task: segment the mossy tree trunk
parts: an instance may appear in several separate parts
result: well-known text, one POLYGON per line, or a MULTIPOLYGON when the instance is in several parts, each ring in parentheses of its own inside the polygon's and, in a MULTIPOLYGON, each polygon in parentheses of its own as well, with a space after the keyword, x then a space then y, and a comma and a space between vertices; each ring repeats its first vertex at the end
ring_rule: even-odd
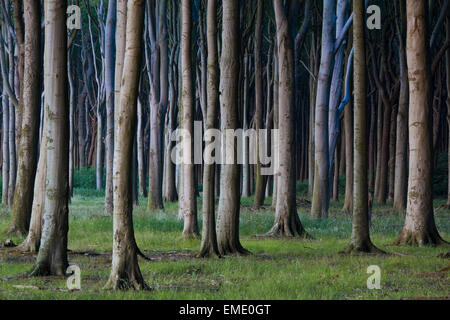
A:
POLYGON ((35 32, 40 26, 41 5, 39 1, 25 0, 24 4, 25 12, 25 51, 23 93, 22 127, 21 129, 18 162, 17 182, 12 206, 11 219, 8 232, 26 235, 28 231, 30 221, 33 197, 33 189, 36 172, 36 164, 37 160, 40 114, 40 93, 41 85, 40 81, 41 65, 41 41, 40 32, 35 32))

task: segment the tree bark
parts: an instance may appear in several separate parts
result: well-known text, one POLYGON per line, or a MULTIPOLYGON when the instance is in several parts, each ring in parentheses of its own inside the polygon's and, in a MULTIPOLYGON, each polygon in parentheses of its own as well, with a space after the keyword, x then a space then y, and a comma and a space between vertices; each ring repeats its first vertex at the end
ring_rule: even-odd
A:
MULTIPOLYGON (((112 186, 113 170, 114 140, 114 126, 115 80, 116 38, 116 27, 117 15, 123 15, 123 13, 117 13, 117 0, 108 0, 108 6, 105 36, 105 84, 106 106, 106 123, 105 146, 105 165, 106 169, 105 194, 105 207, 108 214, 112 214, 112 206, 111 208, 113 190, 112 186)), ((119 0, 119 1, 123 7, 123 1, 119 0)), ((120 50, 120 43, 117 44, 120 50)))
POLYGON ((46 128, 45 126, 46 146, 46 165, 47 169, 45 193, 45 199, 41 242, 37 259, 37 265, 32 274, 36 276, 59 275, 64 275, 68 266, 67 251, 68 217, 68 203, 69 199, 68 180, 69 125, 68 87, 67 70, 67 31, 65 18, 66 6, 66 1, 58 0, 48 0, 44 2, 45 30, 44 67, 44 85, 46 128))
POLYGON ((336 0, 324 0, 323 15, 321 61, 318 80, 315 119, 315 162, 314 185, 311 213, 314 218, 322 219, 328 217, 329 197, 329 161, 328 130, 329 95, 331 66, 333 61, 335 36, 334 31, 334 21, 336 4, 336 0))
POLYGON ((353 201, 353 153, 354 149, 353 142, 353 113, 352 106, 350 103, 345 109, 344 113, 344 117, 345 149, 346 182, 345 187, 345 198, 344 202, 343 211, 348 214, 352 213, 353 201))
MULTIPOLYGON (((223 4, 222 46, 221 67, 221 80, 220 84, 221 100, 221 112, 220 117, 222 133, 229 129, 237 130, 238 122, 238 89, 239 85, 238 81, 240 64, 238 45, 240 32, 239 23, 240 12, 239 11, 239 1, 235 0, 225 0, 223 4)), ((234 254, 246 254, 249 252, 242 247, 239 238, 240 189, 239 187, 240 179, 239 169, 236 157, 236 152, 234 152, 234 160, 232 164, 222 164, 220 167, 220 195, 218 213, 217 229, 218 247, 221 255, 234 254)), ((234 141, 222 141, 228 152, 236 151, 235 145, 234 141)), ((226 153, 221 155, 226 158, 226 153)))
POLYGON ((184 219, 184 227, 182 237, 197 237, 199 233, 197 221, 197 206, 195 192, 195 179, 194 156, 193 152, 194 148, 194 102, 193 73, 191 53, 192 51, 191 43, 192 35, 192 4, 190 0, 182 0, 182 5, 181 9, 182 15, 181 46, 182 98, 182 127, 190 137, 183 136, 183 154, 187 154, 182 164, 182 171, 183 175, 182 182, 182 191, 180 195, 179 209, 181 215, 184 219))
POLYGON ((429 67, 427 59, 425 4, 425 0, 407 0, 407 36, 406 47, 410 95, 409 100, 409 118, 408 122, 410 150, 409 157, 409 173, 406 216, 403 230, 395 244, 417 245, 421 246, 428 245, 437 245, 445 242, 438 233, 435 223, 432 200, 431 170, 432 166, 431 159, 430 115, 431 109, 429 67))
POLYGON ((345 251, 349 253, 381 253, 382 251, 376 248, 372 243, 369 236, 368 203, 368 190, 367 167, 368 163, 367 146, 366 83, 366 63, 365 40, 364 32, 365 24, 364 14, 365 8, 363 0, 353 0, 353 10, 354 14, 353 31, 354 53, 354 136, 354 167, 353 214, 352 233, 350 243, 345 251))
POLYGON ((268 235, 306 237, 307 235, 301 223, 297 212, 294 165, 294 61, 293 40, 289 33, 289 24, 285 8, 281 0, 274 0, 274 6, 277 34, 278 66, 279 77, 278 100, 279 123, 284 124, 279 126, 279 136, 278 145, 279 158, 278 185, 278 191, 276 207, 276 215, 274 225, 268 233, 268 235))
POLYGON ((39 1, 25 0, 24 6, 25 10, 25 45, 23 95, 23 100, 22 125, 20 137, 18 164, 17 183, 12 207, 11 218, 8 232, 26 235, 30 221, 33 197, 33 187, 35 178, 38 147, 39 128, 40 100, 41 45, 40 32, 34 32, 40 28, 41 5, 39 1))
POLYGON ((126 31, 126 50, 124 59, 119 102, 116 106, 116 123, 114 151, 114 174, 113 178, 114 198, 113 213, 114 225, 114 236, 111 273, 105 288, 118 290, 135 289, 149 289, 143 278, 138 263, 137 254, 139 250, 135 241, 132 215, 133 209, 131 190, 131 180, 133 144, 136 122, 136 113, 141 52, 142 48, 141 42, 144 24, 145 1, 141 0, 129 0, 127 6, 126 31))
MULTIPOLYGON (((205 130, 216 128, 217 118, 217 112, 219 100, 219 71, 217 47, 217 0, 208 0, 207 11, 207 35, 208 57, 207 79, 208 83, 207 90, 207 116, 205 130)), ((220 256, 217 243, 217 239, 215 219, 215 163, 210 164, 205 164, 203 175, 203 225, 201 246, 199 256, 201 257, 220 256)))

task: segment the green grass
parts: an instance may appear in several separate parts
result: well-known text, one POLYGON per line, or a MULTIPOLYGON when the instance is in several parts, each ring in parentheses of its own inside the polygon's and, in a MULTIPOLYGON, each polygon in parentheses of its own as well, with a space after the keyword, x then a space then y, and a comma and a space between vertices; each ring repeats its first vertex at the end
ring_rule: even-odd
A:
MULTIPOLYGON (((260 239, 252 236, 268 231, 273 222, 273 211, 269 209, 257 211, 250 209, 251 198, 242 199, 240 226, 241 242, 254 254, 246 257, 228 257, 208 260, 196 258, 195 254, 199 247, 199 240, 180 240, 183 222, 177 219, 177 204, 166 204, 165 211, 147 213, 145 209, 146 199, 140 199, 141 206, 135 208, 134 221, 137 241, 141 249, 155 260, 150 262, 140 259, 140 266, 146 280, 153 289, 149 292, 116 292, 102 290, 110 272, 112 240, 112 218, 104 214, 102 193, 87 189, 76 189, 70 208, 69 248, 73 251, 69 254, 69 261, 80 266, 82 274, 82 290, 75 292, 67 291, 64 278, 30 278, 23 274, 31 269, 35 260, 35 256, 12 252, 7 249, 0 249, 0 299, 390 299, 432 297, 449 297, 449 274, 435 272, 447 266, 449 261, 437 255, 449 252, 449 246, 431 247, 397 247, 391 245, 403 227, 404 215, 395 213, 386 206, 374 206, 371 233, 374 244, 391 253, 401 253, 382 256, 353 256, 337 254, 347 245, 351 231, 351 217, 340 213, 341 203, 332 202, 329 219, 321 221, 310 218, 307 207, 299 207, 300 217, 307 231, 315 238, 311 241, 260 239), (367 290, 366 282, 369 275, 366 271, 369 265, 378 265, 381 270, 381 290, 367 290), (17 285, 35 286, 40 289, 17 289, 17 285), (92 251, 100 255, 77 254, 77 251, 92 251)), ((441 235, 448 240, 450 233, 450 210, 437 209, 436 220, 441 235)), ((8 209, 0 208, 0 231, 5 230, 9 219, 8 209)), ((434 207, 439 207, 444 201, 436 199, 434 207)), ((22 239, 13 237, 14 243, 20 243, 22 239)), ((0 233, 0 241, 6 240, 6 236, 0 233)))

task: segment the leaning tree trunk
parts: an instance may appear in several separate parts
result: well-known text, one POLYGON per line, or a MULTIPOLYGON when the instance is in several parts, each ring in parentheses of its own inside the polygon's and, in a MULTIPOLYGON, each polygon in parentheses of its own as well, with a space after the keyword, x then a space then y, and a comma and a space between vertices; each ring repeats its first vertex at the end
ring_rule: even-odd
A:
POLYGON ((34 32, 40 28, 41 5, 39 1, 26 0, 24 5, 25 21, 25 45, 24 70, 22 124, 19 149, 17 181, 13 202, 11 215, 11 219, 8 232, 27 235, 31 214, 33 195, 33 189, 36 171, 37 154, 38 150, 40 103, 41 41, 40 32, 34 32))
POLYGON ((135 241, 132 216, 133 208, 131 189, 131 176, 134 132, 136 125, 136 115, 141 49, 142 51, 141 41, 144 23, 145 2, 141 0, 129 0, 127 8, 126 31, 126 49, 123 67, 123 75, 121 80, 120 103, 116 105, 116 130, 114 148, 114 169, 113 184, 115 192, 114 197, 114 236, 111 273, 105 288, 125 290, 130 288, 137 289, 147 289, 148 287, 143 278, 138 263, 137 254, 139 250, 135 241))
MULTIPOLYGON (((219 101, 219 71, 217 47, 217 0, 208 0, 207 11, 207 35, 208 57, 208 72, 207 76, 208 80, 207 93, 207 116, 205 130, 216 128, 217 109, 219 101)), ((217 241, 215 218, 215 163, 205 163, 203 175, 203 225, 201 246, 199 256, 204 257, 219 256, 217 241)))
POLYGON ((408 121, 410 150, 409 157, 409 173, 406 216, 403 230, 395 244, 418 245, 437 245, 445 242, 438 233, 435 223, 433 210, 431 173, 432 163, 430 128, 430 113, 431 109, 429 67, 427 59, 426 27, 425 14, 425 0, 407 0, 407 39, 406 43, 410 93, 409 102, 409 117, 408 121))
POLYGON ((182 5, 181 57, 182 87, 182 127, 188 136, 183 137, 183 158, 182 169, 183 174, 182 183, 182 191, 180 195, 179 211, 184 220, 184 227, 182 237, 195 237, 198 235, 197 212, 197 207, 195 194, 194 169, 194 156, 193 152, 194 148, 194 129, 194 92, 192 74, 193 71, 191 55, 192 49, 191 45, 192 31, 192 4, 190 0, 183 0, 182 5))
POLYGON ((324 0, 323 15, 321 64, 319 72, 317 92, 315 118, 315 167, 313 195, 311 213, 314 218, 324 218, 328 216, 329 198, 329 167, 328 128, 328 102, 330 83, 330 75, 333 58, 335 37, 334 32, 334 24, 333 20, 335 16, 336 0, 324 0))
MULTIPOLYGON (((239 1, 235 0, 225 0, 223 4, 222 47, 221 64, 221 79, 220 84, 221 100, 220 125, 222 132, 229 129, 235 130, 238 125, 238 81, 240 64, 238 45, 239 41, 239 1)), ((225 148, 225 153, 222 154, 223 159, 226 159, 228 153, 233 152, 234 156, 231 164, 224 162, 220 167, 220 195, 218 213, 218 221, 217 234, 219 251, 221 255, 232 254, 245 254, 249 252, 242 247, 239 238, 240 189, 240 177, 235 145, 233 136, 232 141, 221 141, 225 148)))
POLYGON ((355 252, 363 252, 367 253, 382 252, 373 245, 370 239, 369 233, 368 204, 368 185, 367 168, 368 164, 367 143, 367 125, 366 102, 366 59, 364 30, 365 26, 364 16, 365 8, 363 0, 353 0, 353 10, 354 14, 353 31, 354 53, 354 154, 354 167, 353 214, 352 233, 350 243, 345 251, 350 253, 355 252))
POLYGON ((45 193, 45 199, 41 242, 37 259, 37 265, 32 274, 37 276, 56 275, 65 275, 68 264, 67 253, 68 216, 68 203, 69 199, 68 180, 69 125, 69 119, 67 65, 67 31, 65 23, 66 1, 60 0, 48 0, 44 2, 45 30, 44 67, 44 86, 46 127, 44 133, 46 137, 46 165, 47 169, 45 193))
POLYGON ((293 40, 289 33, 289 25, 286 10, 281 0, 274 0, 274 7, 276 24, 279 78, 278 85, 278 111, 279 115, 278 120, 279 124, 279 130, 278 141, 273 142, 279 146, 274 148, 279 154, 279 163, 277 166, 278 184, 277 186, 278 190, 276 208, 276 215, 274 225, 271 229, 268 234, 273 235, 304 237, 307 235, 301 223, 297 212, 295 183, 294 146, 294 61, 293 40))

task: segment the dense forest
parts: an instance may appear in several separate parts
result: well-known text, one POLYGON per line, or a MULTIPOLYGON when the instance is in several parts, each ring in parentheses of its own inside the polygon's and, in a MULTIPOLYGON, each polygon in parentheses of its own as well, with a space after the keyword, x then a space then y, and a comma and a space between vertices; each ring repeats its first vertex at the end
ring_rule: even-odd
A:
MULTIPOLYGON (((0 249, 0 277, 26 272, 26 282, 39 287, 41 277, 71 275, 67 271, 73 260, 85 269, 94 270, 95 263, 105 267, 90 279, 107 290, 152 289, 168 279, 158 278, 161 273, 191 275, 191 268, 225 268, 229 259, 246 271, 246 260, 255 271, 271 259, 310 259, 311 264, 330 256, 354 263, 353 257, 417 268, 417 272, 439 272, 444 275, 430 284, 418 284, 410 295, 448 296, 448 237, 450 233, 450 124, 450 23, 449 0, 251 0, 127 0, 5 0, 0 3, 1 178, 0 249), (307 253, 310 245, 316 253, 307 253)), ((0 280, 0 287, 15 296, 9 280, 0 280)), ((289 296, 276 290, 267 297, 306 297, 299 294, 289 296)), ((313 297, 341 297, 323 293, 313 297)), ((351 273, 352 267, 342 267, 341 272, 351 273)))

